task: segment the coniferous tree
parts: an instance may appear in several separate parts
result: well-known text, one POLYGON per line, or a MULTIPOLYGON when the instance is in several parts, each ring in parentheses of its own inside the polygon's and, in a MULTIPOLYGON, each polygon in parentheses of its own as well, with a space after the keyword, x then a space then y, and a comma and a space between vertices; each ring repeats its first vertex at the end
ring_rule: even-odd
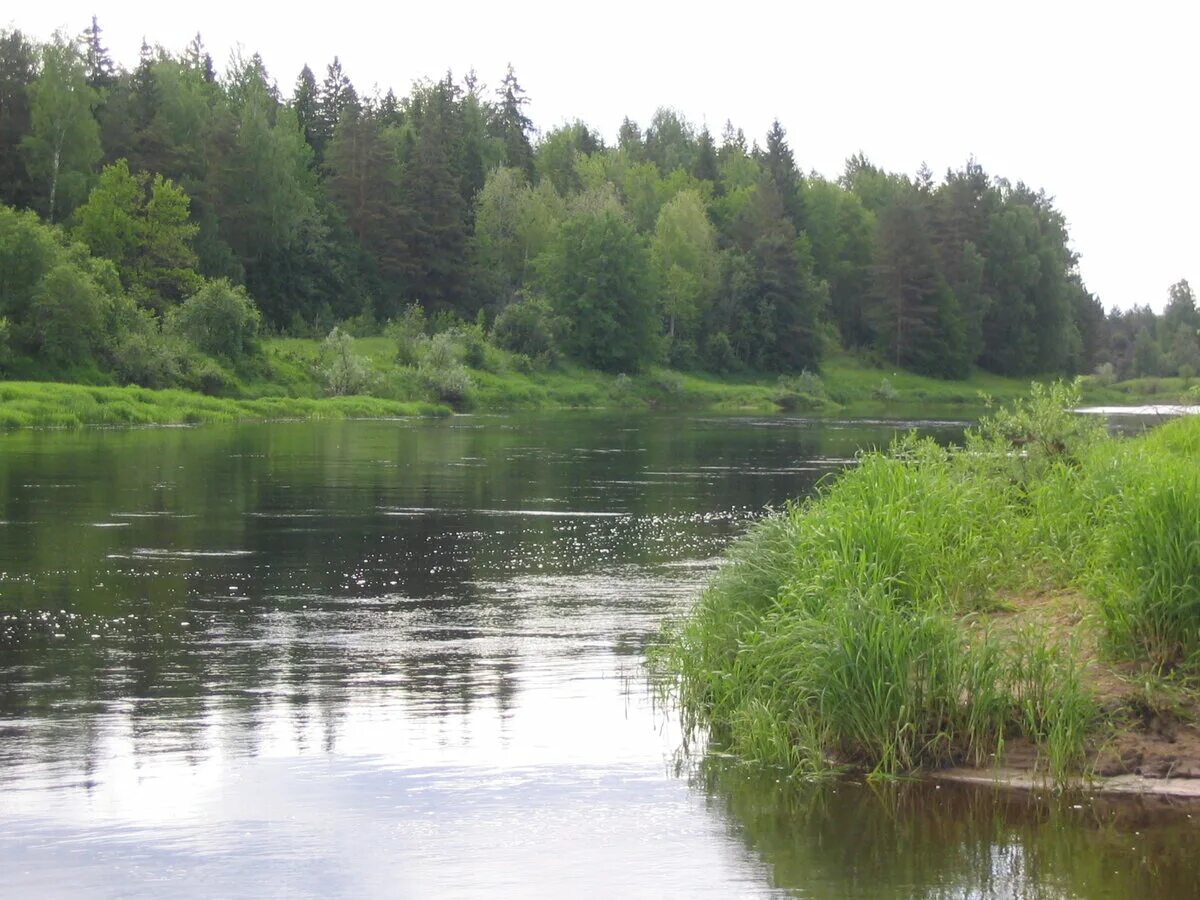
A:
POLYGON ((436 116, 431 116, 422 124, 411 153, 405 162, 400 181, 401 203, 405 211, 402 238, 408 252, 403 264, 404 280, 410 299, 418 300, 430 309, 462 309, 466 301, 465 256, 467 221, 460 180, 452 167, 451 148, 447 146, 448 123, 436 116))
POLYGON ((697 139, 695 156, 691 172, 694 177, 702 181, 709 181, 713 186, 714 195, 720 196, 721 188, 716 147, 710 132, 706 125, 697 139))
POLYGON ((306 141, 316 154, 321 127, 320 116, 319 94, 314 74, 306 64, 297 78, 291 101, 291 106, 295 113, 306 141))
POLYGON ((99 27, 97 17, 93 15, 90 27, 84 30, 81 39, 84 45, 84 56, 87 82, 89 86, 98 91, 106 91, 116 83, 116 67, 107 49, 103 45, 101 39, 102 29, 99 27))
POLYGON ((36 81, 38 52, 19 30, 0 30, 0 200, 18 207, 28 206, 33 200, 34 187, 26 167, 26 161, 20 149, 23 138, 31 132, 32 128, 29 88, 36 81))
POLYGON ((918 188, 880 212, 875 259, 874 300, 870 313, 879 351, 892 365, 942 377, 965 377, 969 370, 957 302, 941 274, 931 238, 926 195, 918 188))
POLYGON ((378 119, 365 110, 352 110, 344 114, 327 149, 326 164, 329 174, 325 182, 326 190, 358 244, 370 255, 379 274, 390 287, 377 313, 388 314, 399 311, 398 280, 404 275, 409 255, 404 243, 405 209, 402 199, 398 163, 393 145, 388 140, 378 119))
POLYGON ((805 217, 802 196, 800 192, 800 179, 792 151, 786 139, 786 132, 776 118, 767 134, 766 149, 762 156, 763 164, 781 200, 785 213, 797 232, 805 228, 805 217))
POLYGON ((310 142, 315 152, 317 163, 322 163, 329 142, 343 113, 350 109, 356 109, 359 105, 358 95, 349 78, 344 71, 339 58, 335 56, 333 61, 328 65, 325 78, 317 97, 317 114, 312 133, 314 139, 310 142))
POLYGON ((533 152, 529 137, 532 130, 532 122, 523 109, 529 101, 517 80, 513 67, 510 63, 497 94, 501 102, 496 112, 496 128, 504 144, 505 152, 505 165, 521 170, 531 179, 534 175, 533 152))

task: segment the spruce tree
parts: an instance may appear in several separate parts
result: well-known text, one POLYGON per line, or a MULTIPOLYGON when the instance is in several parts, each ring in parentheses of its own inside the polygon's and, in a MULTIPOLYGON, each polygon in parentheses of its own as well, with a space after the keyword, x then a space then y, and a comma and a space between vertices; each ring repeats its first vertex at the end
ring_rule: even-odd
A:
POLYGON ((763 164, 780 197, 785 213, 795 229, 800 232, 805 226, 805 220, 803 200, 800 190, 800 179, 792 151, 786 139, 786 132, 776 118, 767 134, 766 149, 762 156, 763 164))
POLYGON ((84 56, 87 82, 89 86, 98 91, 104 91, 112 87, 116 81, 116 67, 108 51, 101 42, 102 29, 99 27, 97 17, 93 15, 90 27, 84 30, 81 39, 84 45, 84 56))
POLYGON ((25 164, 25 159, 19 151, 22 140, 31 130, 31 111, 29 89, 37 77, 37 51, 19 30, 0 31, 0 201, 22 208, 31 204, 34 188, 25 164))
POLYGON ((534 173, 532 148, 529 138, 532 128, 532 122, 523 110, 529 101, 517 80, 511 62, 497 94, 500 99, 500 105, 496 112, 496 126, 505 148, 505 165, 524 171, 528 178, 532 178, 534 173))

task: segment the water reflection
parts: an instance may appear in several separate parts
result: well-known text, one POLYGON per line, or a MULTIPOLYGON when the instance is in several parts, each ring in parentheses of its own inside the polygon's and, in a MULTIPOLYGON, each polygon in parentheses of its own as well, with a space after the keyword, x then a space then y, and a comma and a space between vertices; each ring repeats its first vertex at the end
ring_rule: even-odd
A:
POLYGON ((692 778, 735 824, 737 833, 771 865, 773 882, 782 887, 817 896, 1062 898, 1067 897, 1182 897, 1196 894, 1195 859, 1200 849, 1200 803, 1159 797, 1136 798, 1036 795, 961 785, 921 783, 786 783, 761 773, 753 773, 722 759, 709 759, 692 778))

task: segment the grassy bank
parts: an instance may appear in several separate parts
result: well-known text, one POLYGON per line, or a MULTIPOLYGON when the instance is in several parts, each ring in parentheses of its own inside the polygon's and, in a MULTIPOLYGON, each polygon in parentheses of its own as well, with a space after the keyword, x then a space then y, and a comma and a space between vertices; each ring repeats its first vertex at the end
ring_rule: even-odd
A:
MULTIPOLYGON (((819 375, 783 376, 748 373, 723 376, 655 369, 631 376, 609 374, 568 363, 540 364, 488 344, 449 366, 456 376, 398 362, 396 341, 382 336, 354 340, 352 353, 363 378, 355 394, 330 397, 327 350, 319 340, 279 337, 264 341, 261 355, 239 369, 221 369, 212 396, 184 390, 154 390, 28 381, 0 383, 0 428, 94 424, 178 424, 258 418, 369 417, 444 414, 451 410, 487 412, 581 408, 659 409, 867 416, 975 418, 984 411, 982 394, 1004 403, 1025 393, 1029 380, 1001 377, 978 371, 965 381, 947 381, 877 368, 845 353, 830 357, 819 375)), ((1096 403, 1122 403, 1150 399, 1164 402, 1182 395, 1188 385, 1157 382, 1109 386, 1086 384, 1085 400, 1096 403)), ((101 373, 88 370, 93 380, 103 380, 101 373)))
POLYGON ((134 387, 101 387, 41 382, 0 382, 0 428, 40 427, 77 427, 83 425, 109 425, 194 424, 243 420, 296 418, 313 419, 446 415, 451 411, 444 405, 425 402, 400 402, 364 396, 328 398, 269 397, 254 399, 215 398, 188 391, 170 390, 157 391, 134 387))
POLYGON ((1176 734, 1195 729, 1194 680, 1200 658, 1200 419, 1179 420, 1137 440, 1110 438, 1097 422, 1065 413, 1079 395, 1060 384, 986 420, 961 449, 945 450, 926 440, 906 438, 885 454, 870 455, 815 496, 766 520, 737 545, 687 621, 680 624, 654 658, 667 687, 676 692, 689 727, 709 730, 717 745, 740 757, 807 774, 850 767, 888 775, 955 764, 990 765, 1017 746, 1058 781, 1092 766, 1132 733, 1170 717, 1176 734))

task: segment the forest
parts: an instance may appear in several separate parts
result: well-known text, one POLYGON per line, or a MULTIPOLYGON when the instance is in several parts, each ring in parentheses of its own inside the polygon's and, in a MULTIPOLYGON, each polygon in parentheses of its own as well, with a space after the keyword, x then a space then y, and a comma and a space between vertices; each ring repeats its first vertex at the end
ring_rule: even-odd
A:
POLYGON ((360 337, 413 323, 432 332, 464 327, 539 366, 563 359, 607 372, 636 372, 654 364, 705 372, 816 373, 830 350, 846 349, 880 365, 948 379, 966 378, 974 368, 1011 376, 1094 373, 1109 381, 1145 375, 1195 375, 1200 369, 1200 310, 1186 280, 1172 286, 1162 315, 1145 306, 1108 313, 1081 280, 1064 216, 1047 193, 988 173, 973 159, 938 179, 925 165, 912 175, 884 171, 858 152, 835 180, 802 169, 803 149, 776 120, 759 143, 728 122, 717 135, 663 106, 644 127, 626 118, 613 144, 580 120, 537 131, 527 113, 528 99, 511 65, 494 88, 471 73, 415 83, 407 94, 363 95, 337 57, 318 75, 307 66, 282 90, 258 55, 234 56, 221 74, 198 36, 181 53, 145 44, 132 72, 114 63, 95 19, 81 34, 38 43, 15 29, 0 32, 0 367, 6 377, 188 387, 219 394, 225 369, 248 365, 263 334, 323 338, 335 328, 360 337))

